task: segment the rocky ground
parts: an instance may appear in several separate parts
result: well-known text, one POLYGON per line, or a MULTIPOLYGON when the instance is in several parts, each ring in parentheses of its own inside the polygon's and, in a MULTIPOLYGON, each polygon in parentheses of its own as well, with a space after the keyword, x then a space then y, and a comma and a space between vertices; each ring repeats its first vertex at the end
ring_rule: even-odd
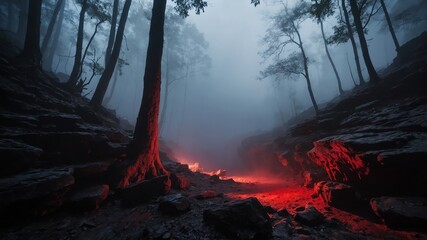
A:
MULTIPOLYGON (((43 72, 12 64, 7 57, 0 57, 0 152, 2 166, 0 170, 0 239, 367 239, 427 239, 425 231, 427 218, 426 183, 427 130, 426 121, 426 53, 416 55, 404 56, 384 74, 384 80, 380 84, 361 87, 330 103, 319 116, 296 120, 294 127, 276 132, 274 137, 255 137, 244 142, 241 152, 249 165, 261 159, 286 176, 272 173, 269 177, 281 179, 275 183, 259 181, 242 183, 189 170, 188 166, 173 161, 165 153, 161 153, 162 162, 171 173, 170 177, 162 176, 121 189, 114 188, 114 165, 126 159, 126 147, 131 137, 131 128, 105 108, 95 112, 87 104, 87 100, 65 91, 56 80, 43 72), (171 182, 172 189, 159 187, 171 182), (296 181, 302 177, 306 179, 304 185, 296 181)), ((424 47, 427 37, 423 37, 403 48, 424 47)))

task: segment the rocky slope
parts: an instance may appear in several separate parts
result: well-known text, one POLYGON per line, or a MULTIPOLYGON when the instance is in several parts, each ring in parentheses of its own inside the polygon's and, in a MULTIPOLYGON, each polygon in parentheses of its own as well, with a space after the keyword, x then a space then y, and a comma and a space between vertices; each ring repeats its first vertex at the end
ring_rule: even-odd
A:
MULTIPOLYGON (((423 223, 427 218, 426 206, 427 162, 427 52, 425 48, 427 40, 426 32, 402 46, 400 57, 394 60, 393 64, 382 72, 382 82, 361 86, 332 101, 322 109, 318 116, 293 119, 294 125, 278 133, 274 132, 251 138, 243 142, 240 150, 241 156, 249 162, 254 162, 254 151, 261 161, 273 162, 276 167, 278 163, 286 170, 289 177, 305 176, 305 185, 311 187, 316 181, 325 180, 342 183, 347 187, 323 187, 326 202, 331 203, 331 196, 337 196, 338 204, 350 201, 355 209, 357 200, 350 188, 360 193, 366 204, 371 198, 383 196, 408 197, 408 208, 415 205, 425 207, 420 207, 422 213, 415 218, 423 223), (420 197, 413 201, 414 196, 420 197)), ((392 213, 393 203, 399 204, 400 209, 404 200, 386 200, 387 204, 377 204, 385 198, 376 198, 371 201, 374 211, 382 218, 392 215, 401 216, 401 214, 392 213), (377 210, 379 205, 386 206, 386 213, 377 210)), ((386 224, 391 221, 384 220, 386 224)))

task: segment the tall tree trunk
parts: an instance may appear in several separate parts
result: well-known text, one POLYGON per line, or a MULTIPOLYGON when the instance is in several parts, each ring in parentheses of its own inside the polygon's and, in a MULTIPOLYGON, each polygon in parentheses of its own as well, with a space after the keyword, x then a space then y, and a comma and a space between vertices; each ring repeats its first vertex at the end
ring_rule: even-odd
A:
POLYGON ((111 57, 111 53, 114 42, 115 41, 116 29, 117 18, 119 5, 119 0, 114 0, 112 16, 111 22, 111 26, 110 31, 109 38, 105 55, 105 66, 109 65, 108 64, 109 58, 111 57))
POLYGON ((308 91, 313 105, 314 109, 317 115, 319 113, 319 109, 312 90, 310 78, 308 68, 308 60, 306 56, 305 51, 303 47, 303 43, 298 29, 293 22, 293 27, 298 37, 299 45, 298 45, 301 51, 303 57, 304 69, 304 76, 306 80, 307 84, 308 91))
POLYGON ((19 20, 17 34, 19 39, 20 39, 19 43, 19 47, 23 47, 24 43, 25 35, 27 28, 28 14, 29 0, 20 0, 20 5, 19 20))
POLYGON ((44 56, 45 52, 45 51, 48 45, 53 32, 54 26, 57 20, 58 15, 62 5, 63 5, 64 0, 58 0, 53 12, 53 13, 48 26, 45 37, 44 38, 42 44, 41 51, 44 56))
POLYGON ((395 44, 396 51, 399 53, 400 47, 399 43, 396 36, 392 23, 389 15, 388 12, 387 8, 384 2, 384 0, 380 0, 380 2, 388 24, 389 30, 392 36, 394 44, 395 44))
POLYGON ((110 88, 109 87, 110 91, 108 96, 104 98, 103 103, 104 105, 108 104, 111 100, 114 94, 114 93, 118 79, 118 71, 119 73, 118 69, 115 69, 114 73, 112 74, 114 74, 113 83, 111 87, 110 88))
POLYGON ((163 101, 163 106, 161 111, 159 124, 160 132, 160 136, 162 136, 162 131, 163 133, 164 127, 165 117, 167 109, 167 101, 169 92, 170 78, 169 59, 169 44, 167 44, 167 48, 166 53, 167 53, 166 62, 166 76, 165 91, 164 93, 162 103, 163 101))
POLYGON ((357 46, 355 41, 353 31, 350 20, 348 12, 345 4, 345 0, 342 0, 342 6, 346 24, 347 25, 348 35, 349 38, 352 46, 355 60, 357 72, 359 78, 359 82, 361 85, 365 84, 365 82, 362 73, 359 57, 357 46))
POLYGON ((15 7, 13 2, 12 1, 8 1, 8 5, 7 24, 8 25, 4 26, 5 28, 12 32, 15 32, 16 28, 16 21, 14 21, 15 17, 15 7))
POLYGON ((78 31, 77 35, 76 50, 73 68, 68 81, 67 84, 70 88, 75 88, 77 84, 80 71, 82 52, 83 45, 84 25, 84 20, 86 11, 88 6, 87 5, 87 0, 83 0, 81 9, 80 13, 78 31))
POLYGON ((320 22, 322 36, 324 43, 325 50, 330 63, 331 64, 337 80, 339 92, 341 94, 345 93, 344 92, 342 88, 342 85, 341 80, 335 65, 329 52, 328 46, 324 31, 323 22, 321 19, 320 22))
POLYGON ((24 58, 25 61, 30 63, 38 68, 41 67, 41 63, 40 40, 40 30, 41 14, 41 10, 42 0, 31 0, 29 3, 29 11, 27 23, 27 31, 26 33, 24 47, 20 57, 24 58))
POLYGON ((132 1, 130 0, 126 0, 123 9, 120 19, 116 37, 115 38, 114 47, 111 56, 103 73, 100 79, 94 94, 90 102, 90 105, 96 108, 101 106, 110 81, 120 53, 122 41, 123 39, 125 27, 128 16, 129 9, 132 1))
POLYGON ((366 67, 368 71, 370 78, 371 82, 378 82, 380 79, 375 69, 371 60, 367 43, 364 33, 360 15, 360 11, 357 3, 356 0, 350 0, 350 4, 351 10, 353 14, 354 21, 359 38, 364 59, 366 67))
POLYGON ((59 14, 57 23, 55 25, 55 29, 53 37, 51 47, 46 49, 46 53, 43 54, 43 66, 46 71, 48 71, 52 72, 52 66, 55 53, 56 52, 59 41, 59 39, 61 32, 64 17, 65 7, 65 0, 61 6, 61 9, 59 14))
POLYGON ((134 161, 127 169, 126 174, 118 186, 125 186, 133 182, 137 182, 142 180, 147 179, 167 173, 160 160, 159 153, 159 133, 158 122, 160 103, 161 81, 161 62, 163 49, 164 35, 164 27, 166 0, 153 0, 152 17, 150 27, 149 40, 147 52, 144 82, 143 97, 135 129, 134 138, 130 147, 130 155, 134 161))

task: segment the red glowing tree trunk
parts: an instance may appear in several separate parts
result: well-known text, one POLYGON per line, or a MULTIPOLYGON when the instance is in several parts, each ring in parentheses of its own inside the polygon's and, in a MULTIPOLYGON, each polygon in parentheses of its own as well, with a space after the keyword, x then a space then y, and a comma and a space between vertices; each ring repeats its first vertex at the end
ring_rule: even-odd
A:
POLYGON ((130 147, 130 156, 133 161, 126 169, 125 175, 119 184, 119 187, 124 187, 130 184, 161 175, 168 174, 160 161, 159 150, 159 130, 158 121, 160 104, 161 76, 161 62, 163 49, 164 35, 164 20, 165 16, 166 0, 156 0, 153 4, 152 15, 147 53, 144 81, 143 97, 135 129, 134 138, 130 147))

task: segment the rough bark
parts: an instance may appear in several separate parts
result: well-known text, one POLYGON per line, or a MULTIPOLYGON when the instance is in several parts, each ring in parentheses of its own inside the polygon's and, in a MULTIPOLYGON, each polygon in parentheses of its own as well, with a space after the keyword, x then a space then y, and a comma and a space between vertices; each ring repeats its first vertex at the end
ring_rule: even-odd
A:
POLYGON ((126 170, 126 174, 118 186, 125 186, 133 182, 137 182, 167 173, 160 160, 159 153, 159 135, 158 121, 160 104, 161 76, 161 65, 164 37, 164 27, 166 0, 156 0, 153 4, 151 24, 150 25, 149 42, 147 51, 146 64, 144 79, 143 97, 135 129, 134 138, 130 147, 130 155, 133 162, 126 170))
POLYGON ((371 60, 367 43, 366 39, 364 34, 363 27, 361 20, 360 11, 357 3, 356 0, 350 0, 350 5, 354 20, 361 47, 362 52, 366 67, 367 68, 371 83, 372 82, 378 82, 380 79, 375 69, 371 60))
MULTIPOLYGON (((20 39, 24 39, 27 26, 28 12, 29 0, 21 0, 20 3, 19 21, 18 26, 17 34, 20 39)), ((24 42, 20 40, 19 45, 21 47, 22 47, 24 42)))
POLYGON ((362 73, 359 57, 357 46, 355 41, 353 31, 350 20, 348 12, 345 4, 345 0, 342 0, 342 6, 348 33, 353 50, 356 66, 359 82, 361 85, 365 84, 365 82, 362 73))
POLYGON ((116 28, 117 18, 118 12, 119 0, 114 0, 112 16, 111 22, 111 26, 110 31, 109 38, 105 55, 105 66, 107 66, 110 56, 111 58, 111 53, 115 39, 116 32, 116 28))
POLYGON ((13 3, 11 2, 13 1, 9 1, 8 3, 7 24, 6 26, 9 31, 14 32, 15 32, 16 22, 14 21, 15 17, 15 8, 13 3))
POLYGON ((393 39, 393 41, 395 45, 396 51, 399 52, 400 46, 395 33, 390 17, 388 13, 387 7, 386 6, 384 2, 384 0, 380 0, 381 5, 384 13, 385 15, 386 20, 388 24, 389 30, 393 39))
POLYGON ((322 36, 324 43, 325 50, 329 61, 332 67, 336 77, 338 85, 339 93, 341 94, 345 93, 344 92, 342 88, 342 85, 341 80, 335 65, 329 51, 327 42, 324 31, 323 22, 322 20, 318 21, 320 22, 322 36))
POLYGON ((70 77, 67 84, 71 88, 75 88, 77 84, 80 71, 82 52, 83 45, 84 25, 84 20, 86 11, 88 6, 87 5, 87 0, 83 0, 79 18, 79 23, 77 36, 76 49, 74 63, 72 71, 70 75, 70 77))
POLYGON ((57 18, 62 5, 63 5, 64 1, 65 0, 58 0, 48 26, 47 31, 42 43, 41 51, 44 56, 46 49, 48 45, 53 32, 55 23, 57 22, 57 18))
POLYGON ((94 94, 90 102, 90 105, 96 108, 101 106, 110 81, 119 56, 122 42, 124 34, 125 27, 128 16, 129 9, 132 1, 130 0, 126 0, 123 9, 120 19, 115 42, 114 45, 111 56, 103 73, 100 79, 94 94))
POLYGON ((312 90, 310 76, 309 77, 308 64, 308 59, 305 53, 302 40, 299 32, 296 26, 294 24, 293 26, 295 31, 298 37, 299 44, 298 45, 301 51, 303 57, 304 67, 304 74, 303 74, 305 78, 307 83, 307 87, 309 92, 310 98, 312 102, 314 109, 317 115, 319 113, 319 109, 312 90))
POLYGON ((40 38, 40 32, 41 10, 42 0, 30 0, 29 3, 29 11, 27 21, 27 29, 25 39, 24 47, 20 57, 21 57, 27 62, 37 68, 41 66, 40 38))
POLYGON ((167 100, 169 92, 170 79, 169 62, 169 45, 167 48, 166 54, 167 52, 166 63, 166 77, 165 90, 163 98, 163 105, 162 110, 160 116, 159 126, 160 130, 160 134, 161 136, 164 129, 164 126, 165 118, 167 111, 167 100))
POLYGON ((64 4, 62 4, 60 12, 58 17, 58 21, 55 25, 55 29, 53 37, 51 46, 47 49, 45 54, 41 57, 43 57, 43 66, 46 71, 52 71, 52 66, 55 53, 58 46, 60 34, 61 34, 62 26, 64 18, 65 6, 65 1, 64 4))

